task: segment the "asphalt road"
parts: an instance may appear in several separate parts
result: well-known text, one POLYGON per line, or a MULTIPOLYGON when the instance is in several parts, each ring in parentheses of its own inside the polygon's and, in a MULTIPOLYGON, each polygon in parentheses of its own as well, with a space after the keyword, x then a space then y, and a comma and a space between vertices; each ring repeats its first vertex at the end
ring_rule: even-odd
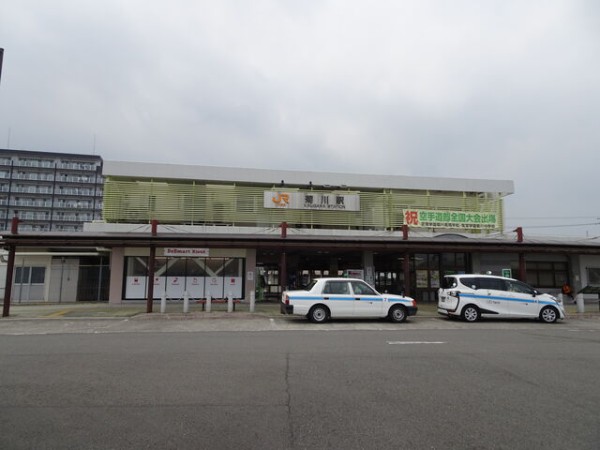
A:
POLYGON ((19 334, 3 322, 0 339, 0 449, 144 449, 392 449, 597 449, 600 442, 600 320, 581 320, 549 325, 533 322, 486 322, 471 324, 434 319, 392 325, 378 322, 339 322, 319 327, 304 321, 263 319, 241 327, 217 320, 202 323, 202 329, 192 321, 169 322, 95 321, 96 330, 81 332, 64 321, 54 321, 52 331, 34 332, 45 327, 44 320, 24 324, 19 334), (219 326, 228 331, 214 331, 219 326))

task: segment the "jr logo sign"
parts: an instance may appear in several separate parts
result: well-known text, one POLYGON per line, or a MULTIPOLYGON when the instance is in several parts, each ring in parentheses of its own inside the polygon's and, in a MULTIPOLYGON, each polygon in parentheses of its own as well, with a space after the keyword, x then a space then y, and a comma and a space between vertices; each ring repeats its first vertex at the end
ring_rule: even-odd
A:
POLYGON ((279 207, 285 207, 289 206, 289 194, 285 193, 277 193, 276 195, 272 197, 272 202, 279 207))

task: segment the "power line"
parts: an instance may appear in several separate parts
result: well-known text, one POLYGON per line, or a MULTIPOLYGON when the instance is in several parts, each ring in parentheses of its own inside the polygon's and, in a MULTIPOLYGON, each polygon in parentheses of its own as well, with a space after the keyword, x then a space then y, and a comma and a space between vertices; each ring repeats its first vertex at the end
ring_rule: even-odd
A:
POLYGON ((596 216, 556 216, 540 217, 522 216, 520 217, 508 216, 505 218, 512 220, 555 220, 574 219, 578 220, 591 219, 600 221, 600 217, 596 216))
MULTIPOLYGON (((549 225, 534 225, 530 226, 519 224, 519 226, 523 226, 523 228, 530 228, 528 229, 537 228, 559 228, 576 227, 589 226, 600 225, 600 222, 593 222, 595 223, 573 224, 549 225)), ((512 228, 512 225, 507 225, 508 228, 512 228)))

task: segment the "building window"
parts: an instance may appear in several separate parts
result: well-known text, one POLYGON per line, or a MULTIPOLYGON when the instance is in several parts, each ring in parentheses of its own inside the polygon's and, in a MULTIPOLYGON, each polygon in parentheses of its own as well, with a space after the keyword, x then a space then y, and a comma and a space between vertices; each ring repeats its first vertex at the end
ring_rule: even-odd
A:
POLYGON ((15 274, 15 284, 44 284, 45 280, 46 267, 35 267, 23 266, 21 267, 16 267, 15 274))
POLYGON ((600 268, 587 268, 588 281, 588 285, 596 286, 600 286, 600 268))
POLYGON ((467 263, 468 259, 466 253, 441 253, 441 265, 442 275, 448 275, 464 273, 468 270, 468 265, 467 263))
POLYGON ((566 282, 568 282, 568 266, 567 262, 541 262, 527 261, 526 267, 527 269, 527 282, 533 286, 541 288, 559 288, 566 282))

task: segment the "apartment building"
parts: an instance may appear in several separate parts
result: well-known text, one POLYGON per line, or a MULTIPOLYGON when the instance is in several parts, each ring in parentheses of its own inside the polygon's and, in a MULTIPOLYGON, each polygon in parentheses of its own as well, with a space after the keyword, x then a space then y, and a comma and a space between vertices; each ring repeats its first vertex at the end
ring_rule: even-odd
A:
POLYGON ((17 215, 20 220, 19 230, 24 231, 83 231, 83 223, 102 219, 103 194, 102 157, 91 155, 0 149, 0 231, 9 229, 12 218, 17 215))

